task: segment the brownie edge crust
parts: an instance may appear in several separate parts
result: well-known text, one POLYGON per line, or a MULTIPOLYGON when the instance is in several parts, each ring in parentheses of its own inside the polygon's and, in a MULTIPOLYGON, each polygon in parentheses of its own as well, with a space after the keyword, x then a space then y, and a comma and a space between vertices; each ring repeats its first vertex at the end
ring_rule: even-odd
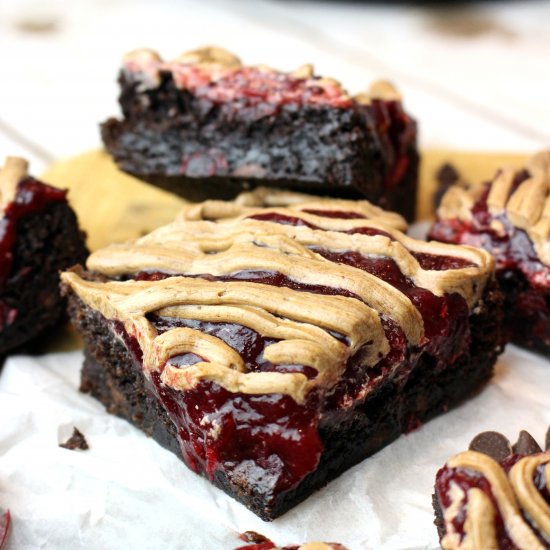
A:
MULTIPOLYGON (((332 416, 328 414, 320 423, 319 434, 324 447, 318 467, 293 488, 280 494, 266 504, 265 496, 245 478, 229 480, 223 472, 216 471, 212 483, 243 504, 263 519, 269 521, 283 514, 340 474, 390 443, 400 435, 454 406, 477 390, 491 377, 494 363, 501 350, 501 296, 494 286, 488 286, 477 310, 470 318, 472 339, 467 353, 457 360, 451 368, 436 372, 434 358, 426 353, 420 357, 404 387, 391 383, 382 386, 379 391, 354 407, 344 419, 336 413, 332 416)), ((123 343, 111 331, 101 315, 87 306, 73 293, 69 293, 69 312, 73 323, 84 339, 86 350, 81 382, 81 391, 89 393, 103 403, 108 412, 126 419, 182 459, 175 426, 148 387, 150 383, 137 368, 123 343)))

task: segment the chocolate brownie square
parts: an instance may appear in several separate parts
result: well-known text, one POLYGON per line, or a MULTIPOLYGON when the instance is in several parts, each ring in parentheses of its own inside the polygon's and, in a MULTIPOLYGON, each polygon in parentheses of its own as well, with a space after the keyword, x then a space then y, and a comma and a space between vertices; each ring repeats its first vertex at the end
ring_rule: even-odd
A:
POLYGON ((493 280, 493 260, 488 253, 472 248, 416 241, 391 226, 404 220, 365 202, 311 198, 283 206, 260 206, 256 203, 292 202, 289 196, 248 194, 233 203, 214 201, 188 207, 177 221, 133 242, 111 246, 91 254, 86 268, 64 272, 62 279, 73 323, 84 339, 86 357, 82 373, 82 389, 98 398, 111 413, 124 417, 182 458, 186 465, 267 520, 277 517, 358 462, 468 396, 490 378, 495 361, 502 348, 500 295, 493 280))
POLYGON ((378 82, 372 85, 369 92, 352 97, 333 79, 316 76, 311 65, 306 65, 291 73, 285 73, 263 66, 245 66, 233 55, 221 49, 211 47, 185 53, 173 61, 165 61, 149 49, 135 51, 125 56, 120 74, 122 119, 111 118, 102 125, 102 135, 105 146, 121 169, 191 200, 233 198, 239 191, 258 185, 279 187, 325 195, 364 198, 400 213, 410 220, 414 218, 417 183, 418 162, 416 122, 403 110, 401 96, 388 82, 378 82))

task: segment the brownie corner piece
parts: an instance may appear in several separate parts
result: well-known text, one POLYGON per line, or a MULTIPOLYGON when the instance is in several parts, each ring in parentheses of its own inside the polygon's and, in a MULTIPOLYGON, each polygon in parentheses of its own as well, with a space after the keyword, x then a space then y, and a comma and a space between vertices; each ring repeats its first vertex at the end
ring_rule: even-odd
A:
POLYGON ((125 418, 180 457, 189 468, 203 476, 267 521, 280 516, 331 480, 400 436, 471 395, 490 378, 495 361, 503 346, 500 332, 501 300, 493 279, 493 262, 489 253, 471 248, 415 241, 390 225, 403 220, 363 201, 292 197, 253 192, 232 203, 214 201, 188 207, 180 219, 133 242, 112 246, 92 253, 84 270, 72 270, 62 274, 72 321, 86 342, 81 387, 101 401, 109 412, 125 418))
POLYGON ((478 185, 452 185, 444 195, 437 213, 437 218, 429 233, 429 238, 443 242, 475 246, 487 250, 494 256, 496 264, 496 276, 505 297, 505 329, 508 340, 515 344, 550 356, 550 235, 550 151, 543 151, 531 157, 526 167, 518 169, 510 167, 499 170, 492 180, 478 185))
POLYGON ((102 137, 106 148, 121 169, 195 202, 211 198, 230 199, 243 190, 259 185, 293 189, 322 195, 365 198, 402 214, 410 221, 414 218, 418 173, 418 159, 416 122, 403 110, 401 97, 388 82, 374 82, 369 92, 352 97, 333 79, 316 76, 310 64, 287 74, 264 66, 256 67, 242 65, 235 56, 219 48, 207 48, 183 54, 173 61, 165 61, 150 50, 136 50, 125 56, 120 74, 122 119, 111 118, 102 124, 102 137))
POLYGON ((80 231, 76 217, 66 199, 66 191, 49 186, 27 174, 27 161, 17 157, 8 157, 0 172, 0 198, 2 233, 0 240, 0 354, 4 354, 26 343, 59 321, 65 310, 65 302, 59 291, 59 272, 84 261, 88 253, 85 244, 84 234, 80 231))
POLYGON ((446 550, 461 550, 466 548, 477 550, 508 548, 522 550, 548 550, 550 546, 550 499, 547 486, 550 469, 550 449, 543 450, 528 432, 521 431, 517 442, 513 445, 504 435, 489 430, 478 435, 471 442, 468 450, 451 457, 437 473, 433 501, 435 520, 442 548, 446 550))

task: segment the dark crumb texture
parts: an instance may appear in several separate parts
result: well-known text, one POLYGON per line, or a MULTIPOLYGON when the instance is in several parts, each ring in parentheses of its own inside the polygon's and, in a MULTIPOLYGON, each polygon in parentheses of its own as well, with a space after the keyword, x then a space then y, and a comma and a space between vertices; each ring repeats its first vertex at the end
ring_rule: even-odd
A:
POLYGON ((70 450, 88 450, 89 446, 85 437, 76 427, 73 427, 73 432, 71 436, 64 442, 59 444, 59 448, 60 447, 70 450))
POLYGON ((143 68, 125 66, 120 75, 122 119, 111 118, 102 125, 102 138, 107 149, 121 169, 193 201, 211 198, 230 199, 243 190, 259 185, 293 189, 318 194, 356 198, 362 197, 403 214, 409 221, 414 218, 418 164, 416 144, 416 124, 403 110, 399 98, 377 98, 365 103, 356 101, 337 87, 336 97, 325 99, 322 92, 312 100, 309 96, 312 90, 323 90, 323 86, 312 87, 311 82, 321 81, 318 77, 298 78, 289 74, 241 67, 230 71, 226 77, 200 85, 181 84, 181 70, 192 71, 191 65, 164 64, 158 61, 158 80, 152 85, 143 68))
POLYGON ((15 237, 11 254, 11 268, 0 292, 0 354, 4 354, 24 344, 58 322, 64 314, 66 304, 59 294, 59 272, 77 263, 83 262, 87 255, 83 234, 79 229, 75 214, 65 201, 51 202, 44 210, 21 218, 15 225, 15 237))
MULTIPOLYGON (((400 435, 448 409, 470 395, 490 378, 496 357, 500 351, 500 295, 493 288, 487 288, 478 313, 470 317, 472 339, 468 351, 449 367, 438 371, 434 367, 436 359, 427 353, 422 354, 404 386, 388 380, 379 390, 344 414, 340 411, 327 412, 321 419, 319 433, 324 448, 318 467, 293 488, 268 498, 259 487, 245 479, 230 478, 222 471, 216 471, 212 482, 265 520, 271 520, 281 515, 346 470, 382 448, 400 435)), ((181 458, 181 452, 174 425, 151 391, 150 383, 137 368, 123 343, 115 337, 100 315, 86 306, 72 293, 69 299, 70 315, 78 331, 83 335, 86 345, 86 358, 82 373, 81 391, 90 393, 104 404, 109 412, 126 419, 181 458)))

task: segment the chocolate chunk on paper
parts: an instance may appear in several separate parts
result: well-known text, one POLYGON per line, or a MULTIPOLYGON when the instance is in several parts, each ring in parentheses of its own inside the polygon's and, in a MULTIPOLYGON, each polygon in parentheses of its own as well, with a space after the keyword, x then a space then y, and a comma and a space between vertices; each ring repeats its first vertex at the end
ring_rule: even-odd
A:
POLYGON ((70 438, 66 442, 58 444, 60 447, 65 448, 71 450, 75 450, 77 449, 82 450, 86 450, 90 448, 83 434, 75 427, 73 427, 73 432, 70 438))

